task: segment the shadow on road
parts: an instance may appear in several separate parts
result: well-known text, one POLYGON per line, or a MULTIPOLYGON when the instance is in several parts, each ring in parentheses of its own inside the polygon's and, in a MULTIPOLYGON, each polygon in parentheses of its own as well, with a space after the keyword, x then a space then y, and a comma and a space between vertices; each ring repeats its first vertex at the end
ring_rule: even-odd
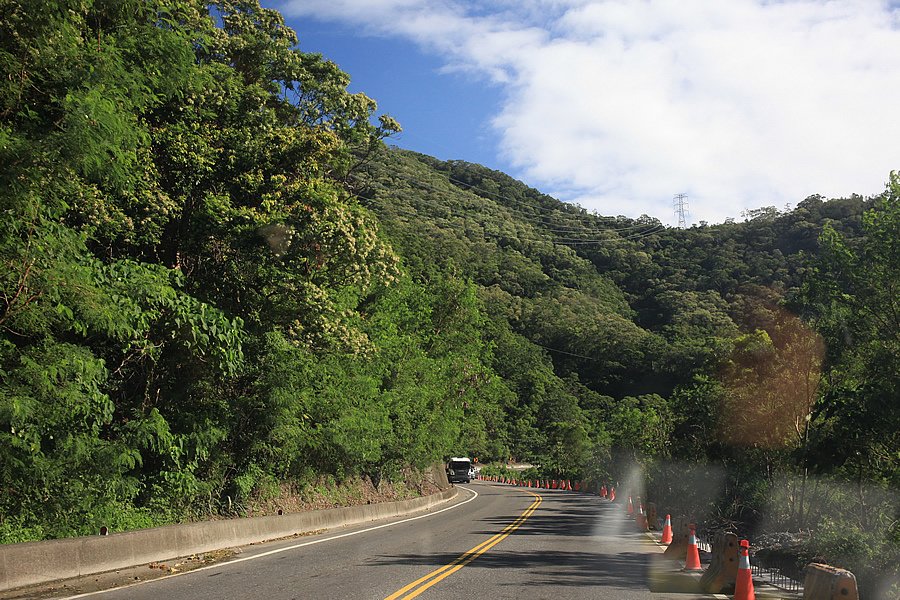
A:
MULTIPOLYGON (((645 576, 647 572, 649 557, 643 554, 630 552, 614 555, 608 555, 586 552, 554 551, 535 550, 522 552, 510 551, 491 551, 480 556, 466 565, 465 569, 524 569, 530 572, 529 585, 562 586, 605 586, 648 590, 649 586, 645 576)), ((449 553, 434 553, 430 554, 408 554, 378 557, 375 562, 379 565, 419 565, 437 567, 453 563, 460 555, 449 553)))

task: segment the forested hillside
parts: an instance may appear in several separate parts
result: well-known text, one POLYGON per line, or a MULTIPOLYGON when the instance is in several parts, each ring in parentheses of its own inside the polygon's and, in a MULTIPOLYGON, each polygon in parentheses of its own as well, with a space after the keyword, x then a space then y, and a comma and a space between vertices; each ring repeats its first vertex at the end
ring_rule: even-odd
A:
POLYGON ((898 485, 898 331, 896 290, 900 217, 898 180, 894 177, 882 196, 803 199, 792 211, 766 207, 743 214, 743 221, 673 230, 650 218, 603 217, 554 200, 498 172, 460 161, 446 162, 398 149, 385 151, 357 177, 360 201, 373 210, 408 270, 425 281, 434 273, 458 273, 474 282, 490 323, 494 370, 515 394, 516 405, 506 407, 505 451, 540 465, 540 475, 622 480, 634 485, 634 467, 638 464, 653 496, 689 511, 699 510, 756 531, 820 528, 822 536, 802 541, 791 553, 853 566, 862 578, 876 578, 871 562, 889 567, 897 554, 897 503, 888 492, 898 485))
POLYGON ((408 474, 456 453, 477 456, 484 463, 514 459, 532 462, 541 475, 606 480, 645 479, 651 494, 757 530, 819 530, 802 551, 873 568, 900 563, 896 492, 900 479, 900 276, 900 180, 892 176, 884 194, 868 197, 799 199, 794 209, 759 208, 734 222, 675 230, 650 217, 603 216, 564 204, 498 172, 461 161, 446 162, 384 145, 399 126, 364 95, 346 92, 350 77, 321 55, 303 52, 280 15, 253 2, 56 2, 37 8, 26 2, 0 0, 0 262, 0 541, 11 542, 230 515, 311 484, 329 486, 350 480, 400 486, 408 474))

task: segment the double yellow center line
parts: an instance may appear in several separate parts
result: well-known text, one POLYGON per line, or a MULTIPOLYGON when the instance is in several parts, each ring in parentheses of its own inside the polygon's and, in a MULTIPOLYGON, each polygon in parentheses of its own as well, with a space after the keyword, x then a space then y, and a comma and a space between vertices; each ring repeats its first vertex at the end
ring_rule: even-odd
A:
POLYGON ((484 542, 462 554, 450 563, 437 569, 409 584, 384 599, 386 600, 412 599, 426 590, 462 568, 499 543, 522 525, 542 503, 542 497, 531 492, 526 492, 536 498, 531 505, 512 523, 506 527, 500 532, 484 542))

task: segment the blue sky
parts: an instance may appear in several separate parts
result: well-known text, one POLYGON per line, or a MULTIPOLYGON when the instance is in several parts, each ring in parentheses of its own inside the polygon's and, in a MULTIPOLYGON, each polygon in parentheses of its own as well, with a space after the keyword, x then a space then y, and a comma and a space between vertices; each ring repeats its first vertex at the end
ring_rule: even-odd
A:
POLYGON ((446 159, 463 159, 503 171, 546 193, 605 215, 650 215, 673 224, 672 196, 687 192, 691 221, 721 222, 753 207, 794 205, 813 193, 831 197, 881 193, 891 170, 900 169, 900 121, 895 104, 900 94, 900 16, 896 2, 877 0, 495 0, 263 0, 264 5, 281 10, 300 37, 302 50, 319 52, 338 63, 353 79, 351 90, 365 92, 405 127, 398 145, 446 159))
POLYGON ((424 53, 413 43, 404 39, 360 34, 359 30, 344 25, 318 21, 311 18, 289 18, 288 23, 298 34, 302 51, 320 53, 337 64, 351 76, 350 91, 364 93, 378 102, 378 114, 386 113, 398 120, 405 131, 390 139, 389 143, 420 152, 445 160, 461 159, 501 170, 511 168, 500 159, 496 136, 491 128, 490 120, 500 107, 501 88, 484 78, 472 78, 459 73, 442 73, 443 63, 438 57, 424 53))

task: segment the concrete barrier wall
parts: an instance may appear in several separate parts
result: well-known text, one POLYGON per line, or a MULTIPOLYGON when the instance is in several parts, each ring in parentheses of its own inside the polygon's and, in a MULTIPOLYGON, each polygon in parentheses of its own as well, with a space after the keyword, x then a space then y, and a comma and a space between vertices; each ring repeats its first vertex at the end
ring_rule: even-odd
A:
POLYGON ((208 521, 96 536, 4 545, 0 545, 0 591, 35 584, 107 571, 279 538, 312 531, 356 524, 383 518, 395 517, 426 509, 455 497, 457 489, 451 488, 433 495, 414 499, 274 516, 208 521))
POLYGON ((856 578, 852 572, 839 568, 819 563, 809 563, 806 568, 803 597, 804 600, 859 600, 856 578))

